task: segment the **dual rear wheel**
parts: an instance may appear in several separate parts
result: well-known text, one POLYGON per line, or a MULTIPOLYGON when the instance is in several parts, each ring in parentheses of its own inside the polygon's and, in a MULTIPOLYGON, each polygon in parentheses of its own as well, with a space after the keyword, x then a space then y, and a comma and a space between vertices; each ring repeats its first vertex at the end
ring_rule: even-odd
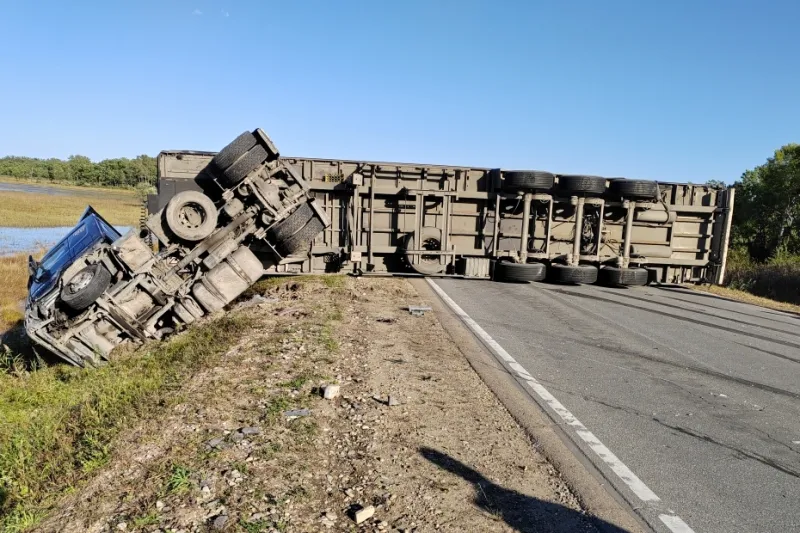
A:
POLYGON ((496 262, 494 270, 494 279, 498 281, 516 283, 523 283, 548 280, 559 284, 591 284, 599 282, 604 285, 617 287, 646 285, 648 281, 648 270, 641 268, 597 267, 585 264, 571 265, 556 263, 550 264, 549 268, 543 263, 516 263, 501 260, 496 262))

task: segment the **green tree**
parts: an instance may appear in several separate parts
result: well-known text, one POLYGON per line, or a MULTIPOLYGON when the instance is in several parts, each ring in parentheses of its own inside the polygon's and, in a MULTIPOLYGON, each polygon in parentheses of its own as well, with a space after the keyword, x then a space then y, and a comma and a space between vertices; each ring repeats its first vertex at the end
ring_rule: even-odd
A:
POLYGON ((800 254, 800 144, 788 144, 777 150, 766 163, 751 170, 746 171, 735 185, 738 189, 734 214, 733 240, 735 245, 746 246, 754 259, 762 261, 774 256, 780 249, 781 253, 800 254))

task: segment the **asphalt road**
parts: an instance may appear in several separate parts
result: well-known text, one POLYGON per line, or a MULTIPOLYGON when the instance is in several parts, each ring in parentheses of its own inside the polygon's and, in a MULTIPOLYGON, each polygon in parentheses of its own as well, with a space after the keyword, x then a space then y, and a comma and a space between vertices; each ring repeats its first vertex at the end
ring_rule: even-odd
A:
MULTIPOLYGON (((613 289, 594 286, 520 285, 484 281, 441 279, 435 283, 612 451, 663 501, 658 504, 678 514, 696 533, 743 533, 800 531, 800 317, 678 288, 613 289)), ((597 466, 630 502, 636 502, 627 487, 603 464, 597 466)))

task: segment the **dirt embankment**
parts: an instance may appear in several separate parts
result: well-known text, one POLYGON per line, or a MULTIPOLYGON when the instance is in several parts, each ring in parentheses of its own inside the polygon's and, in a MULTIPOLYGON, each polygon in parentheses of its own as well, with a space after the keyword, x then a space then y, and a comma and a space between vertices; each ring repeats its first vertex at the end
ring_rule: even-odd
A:
POLYGON ((574 496, 452 344, 433 313, 413 317, 402 307, 419 303, 419 297, 407 281, 390 279, 333 278, 271 281, 256 287, 266 300, 233 312, 251 315, 253 329, 216 365, 192 376, 165 410, 129 429, 115 440, 111 461, 91 480, 65 498, 36 530, 43 531, 88 532, 113 531, 299 531, 563 531, 595 531, 574 496), (327 384, 340 384, 339 397, 322 399, 318 388, 327 384), (356 510, 374 508, 374 515, 357 525, 356 510))

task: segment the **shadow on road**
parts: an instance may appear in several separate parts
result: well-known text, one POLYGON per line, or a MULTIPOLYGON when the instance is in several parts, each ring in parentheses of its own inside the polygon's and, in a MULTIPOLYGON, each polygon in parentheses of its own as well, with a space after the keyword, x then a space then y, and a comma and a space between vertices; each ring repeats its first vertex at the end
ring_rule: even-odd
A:
POLYGON ((513 490, 507 489, 494 483, 472 468, 445 454, 431 448, 423 447, 419 451, 423 457, 443 469, 473 484, 475 491, 474 503, 481 508, 499 518, 517 531, 525 533, 570 533, 594 531, 598 530, 604 533, 628 533, 628 531, 598 519, 589 517, 579 512, 555 503, 546 502, 513 490))

